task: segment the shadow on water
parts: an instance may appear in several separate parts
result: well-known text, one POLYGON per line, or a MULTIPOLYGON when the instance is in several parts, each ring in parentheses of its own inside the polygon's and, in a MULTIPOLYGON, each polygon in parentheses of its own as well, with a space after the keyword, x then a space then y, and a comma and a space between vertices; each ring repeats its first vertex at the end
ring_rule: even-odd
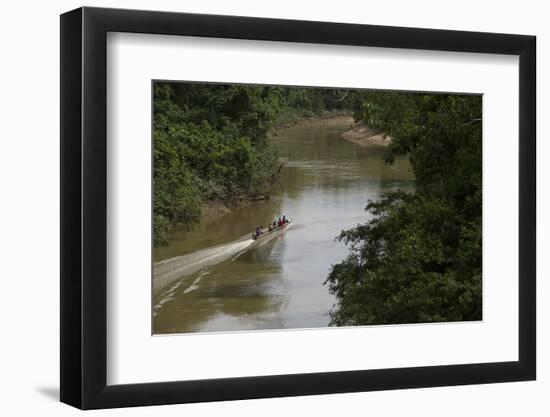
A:
POLYGON ((220 331, 227 330, 232 322, 238 322, 239 328, 253 329, 259 326, 265 327, 265 322, 283 306, 285 295, 285 283, 281 278, 280 263, 269 261, 275 248, 281 241, 281 236, 253 250, 248 251, 233 259, 217 265, 208 270, 196 273, 190 278, 191 285, 178 287, 175 291, 163 294, 156 302, 156 307, 160 304, 161 308, 155 308, 154 325, 155 333, 191 332, 201 330, 220 331))
POLYGON ((230 242, 238 239, 245 235, 249 236, 252 231, 259 225, 263 224, 279 215, 281 211, 282 201, 279 197, 274 196, 268 200, 256 202, 250 204, 236 209, 212 221, 202 222, 191 231, 187 231, 185 228, 179 227, 176 231, 176 239, 170 242, 168 246, 163 246, 155 248, 153 252, 154 262, 207 248, 217 245, 230 242))

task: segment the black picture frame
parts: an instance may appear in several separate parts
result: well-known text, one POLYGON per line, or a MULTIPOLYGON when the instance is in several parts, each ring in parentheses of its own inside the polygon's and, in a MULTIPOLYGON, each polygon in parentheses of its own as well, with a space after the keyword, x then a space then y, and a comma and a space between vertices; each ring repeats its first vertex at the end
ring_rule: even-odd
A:
POLYGON ((532 36, 272 19, 96 8, 83 7, 61 15, 61 310, 61 401, 82 409, 89 409, 321 394, 534 380, 536 376, 536 108, 536 38, 532 36), (118 385, 107 386, 107 267, 107 175, 106 48, 107 32, 120 32, 276 41, 515 55, 519 58, 519 361, 506 362, 281 375, 118 385))

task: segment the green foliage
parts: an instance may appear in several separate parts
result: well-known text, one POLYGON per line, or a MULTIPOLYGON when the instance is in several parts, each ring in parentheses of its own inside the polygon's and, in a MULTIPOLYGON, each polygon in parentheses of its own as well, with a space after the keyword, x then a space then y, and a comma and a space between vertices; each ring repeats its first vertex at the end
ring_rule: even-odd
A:
POLYGON ((338 303, 331 312, 331 325, 357 325, 471 320, 481 319, 482 311, 481 297, 482 232, 481 213, 481 96, 390 93, 373 92, 364 94, 364 100, 357 114, 367 125, 383 129, 392 139, 385 159, 391 164, 397 155, 408 155, 415 175, 416 192, 412 195, 394 191, 378 202, 369 202, 366 209, 374 217, 370 222, 342 232, 338 238, 350 246, 351 254, 342 262, 333 266, 327 281, 331 292, 336 295, 338 303))
POLYGON ((278 99, 278 95, 268 88, 201 84, 178 84, 156 83, 154 90, 154 245, 167 244, 169 228, 176 223, 181 223, 190 227, 201 218, 201 209, 206 202, 213 200, 229 202, 239 196, 259 193, 273 178, 277 170, 277 156, 266 140, 267 133, 275 121, 278 99))
POLYGON ((322 116, 327 116, 344 113, 349 114, 357 105, 357 99, 363 94, 358 90, 332 89, 296 88, 275 87, 280 91, 281 107, 278 122, 285 124, 300 120, 302 118, 322 116))
POLYGON ((186 83, 163 83, 154 84, 154 246, 167 244, 170 228, 177 222, 191 227, 200 220, 202 207, 210 201, 232 202, 236 197, 265 193, 278 171, 277 154, 267 140, 268 133, 278 123, 287 118, 319 115, 325 112, 340 111, 351 108, 355 93, 343 90, 186 83))

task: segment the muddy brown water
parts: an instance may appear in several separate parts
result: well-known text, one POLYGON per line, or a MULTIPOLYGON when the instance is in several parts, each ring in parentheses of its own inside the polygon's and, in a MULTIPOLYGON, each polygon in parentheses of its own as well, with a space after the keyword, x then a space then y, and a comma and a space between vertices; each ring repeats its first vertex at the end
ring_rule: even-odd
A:
POLYGON ((351 118, 339 118, 311 122, 283 130, 271 139, 285 164, 282 170, 280 182, 268 200, 237 209, 213 221, 199 225, 190 232, 181 231, 169 246, 154 249, 156 278, 171 272, 163 288, 155 290, 153 298, 153 334, 326 327, 330 320, 328 313, 336 301, 324 283, 332 265, 344 259, 348 251, 344 244, 334 240, 341 230, 368 221, 369 215, 364 209, 369 199, 377 199, 390 190, 413 190, 410 163, 403 157, 390 166, 383 163, 384 148, 379 146, 359 146, 340 138, 340 134, 349 129, 351 118), (264 225, 283 214, 293 220, 291 227, 279 236, 261 245, 251 245, 250 234, 259 225, 264 225))

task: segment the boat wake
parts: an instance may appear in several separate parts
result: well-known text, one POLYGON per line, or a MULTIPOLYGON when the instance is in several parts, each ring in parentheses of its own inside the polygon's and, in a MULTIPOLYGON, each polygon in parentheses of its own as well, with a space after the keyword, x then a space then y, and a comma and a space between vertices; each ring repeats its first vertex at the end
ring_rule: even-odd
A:
POLYGON ((245 240, 241 240, 201 250, 188 254, 175 257, 154 263, 153 268, 153 288, 154 294, 177 279, 194 273, 208 267, 232 258, 237 256, 255 241, 250 238, 245 240))
POLYGON ((192 253, 171 258, 154 263, 153 268, 153 292, 156 296, 162 290, 175 281, 230 259, 234 260, 250 249, 255 248, 268 242, 290 228, 291 224, 290 222, 284 229, 277 233, 267 234, 265 236, 255 240, 246 236, 235 241, 196 251, 192 253))

